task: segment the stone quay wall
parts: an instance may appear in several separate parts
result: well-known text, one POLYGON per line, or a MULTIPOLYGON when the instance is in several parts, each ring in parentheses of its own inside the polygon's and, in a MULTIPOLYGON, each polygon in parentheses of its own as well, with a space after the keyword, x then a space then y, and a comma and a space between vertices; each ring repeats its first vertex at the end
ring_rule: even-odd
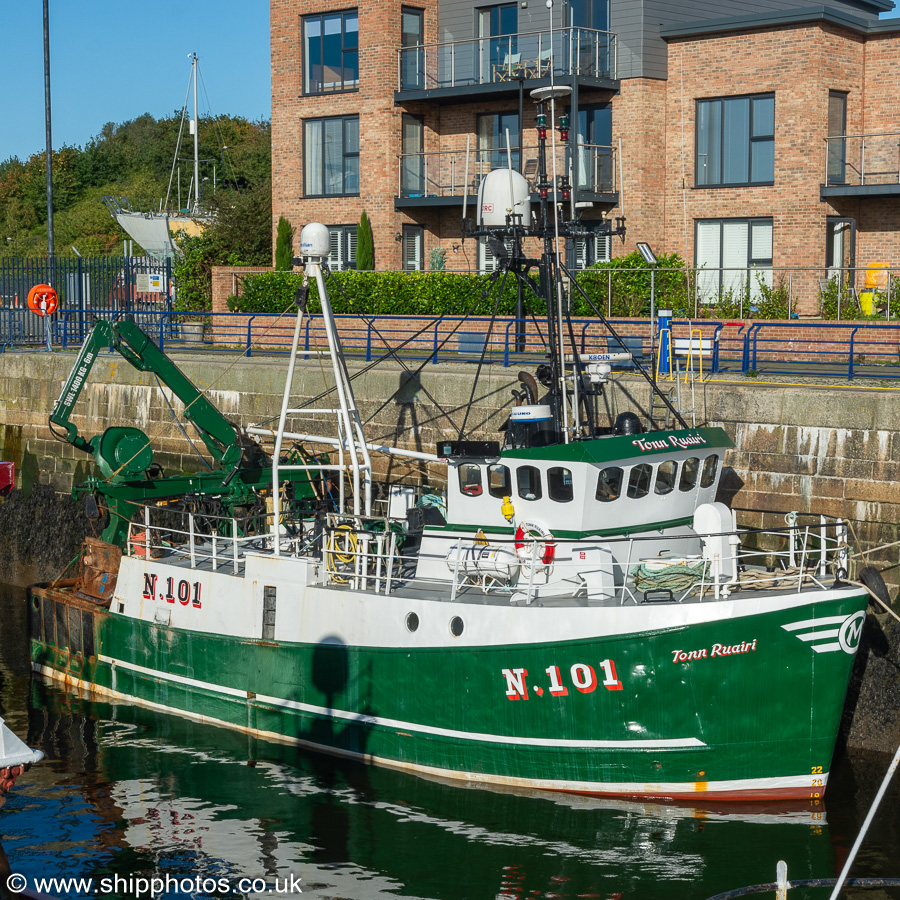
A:
MULTIPOLYGON (((865 551, 900 539, 900 406, 896 389, 840 385, 792 385, 722 379, 681 386, 683 407, 694 407, 697 424, 721 425, 737 444, 727 455, 721 498, 732 500, 741 526, 779 527, 789 511, 824 513, 849 520, 853 545, 865 551)), ((0 354, 0 458, 16 463, 18 491, 0 505, 0 578, 24 582, 59 576, 90 526, 67 495, 72 486, 95 472, 91 458, 52 436, 47 417, 74 362, 74 352, 0 354)), ((419 373, 388 364, 370 372, 351 362, 360 412, 372 440, 431 451, 440 439, 455 438, 463 424, 469 437, 491 439, 506 418, 518 370, 490 366, 472 395, 473 362, 423 366, 419 373)), ((172 417, 183 407, 149 375, 137 372, 116 355, 99 358, 72 416, 82 434, 90 437, 115 424, 141 427, 152 440, 156 461, 170 471, 197 471, 204 466, 172 417)), ((900 626, 882 616, 868 626, 852 679, 841 739, 849 746, 892 753, 900 734, 900 688, 895 675, 900 662, 900 626)), ((229 419, 239 425, 271 423, 279 412, 286 368, 286 357, 227 358, 224 354, 174 354, 177 364, 229 419)), ((447 474, 441 465, 374 455, 380 480, 403 478, 440 488, 447 474)), ((633 409, 646 421, 649 413, 649 390, 643 379, 623 375, 603 400, 611 415, 633 409)), ((315 398, 315 407, 329 407, 327 361, 314 359, 299 364, 294 386, 297 405, 315 398)), ((882 569, 893 597, 900 579, 900 547, 870 552, 866 561, 882 569)), ((299 431, 334 435, 333 420, 314 417, 293 423, 299 431)))
MULTIPOLYGON (((741 524, 752 527, 780 525, 788 511, 822 513, 850 520, 859 547, 867 549, 900 539, 900 408, 896 389, 845 385, 786 385, 750 380, 710 379, 681 387, 683 407, 694 407, 697 424, 722 425, 737 445, 725 458, 729 471, 722 488, 738 511, 741 524)), ((457 437, 461 425, 472 438, 496 438, 496 430, 505 420, 517 374, 516 368, 487 367, 473 396, 474 361, 422 366, 417 374, 390 363, 360 374, 354 383, 362 418, 372 439, 431 451, 439 440, 457 437)), ((37 352, 0 355, 0 458, 16 462, 18 487, 41 483, 65 493, 94 470, 91 458, 52 436, 47 419, 73 363, 74 354, 37 352)), ((136 425, 150 436, 157 461, 172 471, 194 471, 205 467, 173 417, 182 405, 149 374, 137 372, 114 354, 99 358, 71 419, 88 438, 113 425, 136 425)), ((229 419, 242 426, 271 422, 280 408, 286 357, 174 354, 175 361, 229 419)), ((633 409, 646 421, 649 409, 649 388, 641 378, 628 374, 607 392, 606 405, 613 414, 633 409)), ((319 397, 331 384, 328 362, 315 357, 299 363, 294 388, 301 401, 319 397)), ((396 459, 382 462, 381 476, 394 478, 413 470, 419 480, 439 486, 444 477, 442 466, 396 459)), ((900 554, 895 547, 869 559, 887 570, 887 581, 900 584, 900 554)), ((334 434, 334 420, 317 415, 296 424, 298 431, 334 434)), ((200 439, 188 428, 196 447, 203 449, 200 439)), ((661 385, 673 392, 674 382, 664 380, 661 385)), ((350 362, 351 371, 362 369, 363 363, 350 362)), ((323 398, 314 404, 319 408, 332 402, 323 398)))

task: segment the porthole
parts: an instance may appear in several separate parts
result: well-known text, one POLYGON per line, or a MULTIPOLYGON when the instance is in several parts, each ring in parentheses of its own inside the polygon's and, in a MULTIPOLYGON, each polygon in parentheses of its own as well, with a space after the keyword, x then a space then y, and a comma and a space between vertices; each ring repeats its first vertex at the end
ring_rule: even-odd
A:
POLYGON ((451 619, 449 626, 451 634, 455 637, 459 637, 463 633, 464 627, 463 621, 460 617, 456 616, 451 619))
POLYGON ((418 629, 419 625, 419 618, 417 614, 412 612, 407 615, 406 620, 406 626, 409 632, 414 632, 418 629))

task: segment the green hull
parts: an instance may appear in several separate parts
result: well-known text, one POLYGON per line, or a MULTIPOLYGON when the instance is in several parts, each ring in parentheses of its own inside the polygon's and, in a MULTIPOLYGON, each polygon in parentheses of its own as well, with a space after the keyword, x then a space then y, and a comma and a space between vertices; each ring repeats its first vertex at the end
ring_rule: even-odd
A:
POLYGON ((824 791, 866 598, 848 591, 824 596, 820 601, 750 616, 605 638, 469 648, 352 647, 341 643, 289 644, 240 639, 164 627, 103 610, 60 590, 33 589, 31 607, 33 669, 103 695, 232 726, 260 735, 404 769, 476 781, 590 793, 671 797, 704 794, 711 798, 808 798, 815 805, 824 791), (850 624, 818 633, 842 636, 816 652, 815 641, 797 636, 798 625, 816 621, 850 624))

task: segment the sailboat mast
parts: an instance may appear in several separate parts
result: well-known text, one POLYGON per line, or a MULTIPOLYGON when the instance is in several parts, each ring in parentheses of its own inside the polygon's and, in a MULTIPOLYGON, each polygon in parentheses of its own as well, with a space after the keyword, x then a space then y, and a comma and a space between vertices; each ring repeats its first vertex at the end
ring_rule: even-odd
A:
POLYGON ((194 126, 193 130, 194 146, 194 201, 193 210, 195 214, 199 211, 199 157, 198 134, 199 130, 197 88, 197 68, 198 58, 195 52, 192 56, 193 103, 193 120, 194 126))

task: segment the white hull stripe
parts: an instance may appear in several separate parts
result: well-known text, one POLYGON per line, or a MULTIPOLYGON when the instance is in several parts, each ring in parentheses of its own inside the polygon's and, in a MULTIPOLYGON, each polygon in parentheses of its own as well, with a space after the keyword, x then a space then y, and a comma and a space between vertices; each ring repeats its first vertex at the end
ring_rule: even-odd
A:
POLYGON ((796 631, 806 628, 814 628, 829 625, 838 625, 844 622, 847 617, 846 615, 836 616, 820 617, 783 625, 781 627, 787 631, 796 631))
MULTIPOLYGON (((418 764, 402 762, 351 751, 344 751, 285 735, 251 728, 200 714, 189 712, 98 686, 82 680, 64 676, 51 667, 34 664, 33 670, 53 679, 60 680, 87 693, 181 716, 198 722, 224 726, 267 740, 284 743, 381 766, 430 776, 467 782, 580 793, 693 797, 700 798, 707 793, 747 793, 777 790, 810 788, 810 777, 803 775, 701 782, 620 783, 570 781, 551 779, 534 779, 456 771, 418 764)), ((821 780, 827 784, 828 773, 822 773, 821 780)))
MULTIPOLYGON (((369 726, 375 726, 479 742, 577 749, 610 749, 643 750, 647 749, 668 750, 707 747, 705 743, 695 738, 615 740, 582 740, 530 738, 470 732, 443 728, 387 718, 327 708, 291 700, 258 694, 255 699, 262 703, 326 717, 331 717, 369 726)), ((248 692, 157 670, 102 655, 98 659, 116 668, 122 668, 145 676, 246 700, 248 692)))

